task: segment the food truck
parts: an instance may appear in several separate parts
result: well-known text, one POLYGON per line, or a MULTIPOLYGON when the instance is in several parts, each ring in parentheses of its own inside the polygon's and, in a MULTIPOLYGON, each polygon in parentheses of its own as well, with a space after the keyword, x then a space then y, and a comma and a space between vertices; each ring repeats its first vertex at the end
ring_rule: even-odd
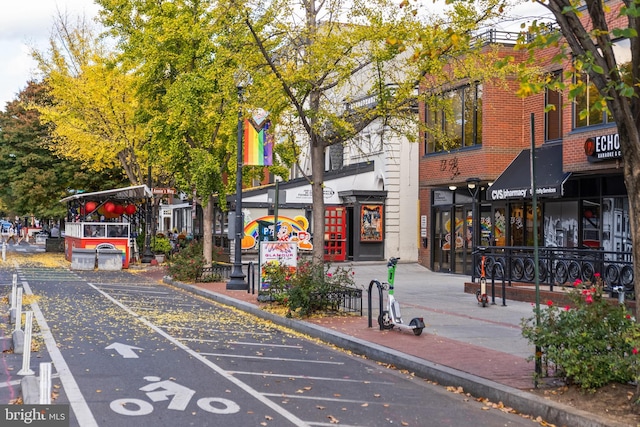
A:
POLYGON ((89 193, 80 193, 64 198, 60 202, 67 204, 67 215, 64 227, 65 258, 74 265, 74 257, 77 261, 83 258, 90 260, 86 263, 92 268, 89 255, 93 253, 97 260, 99 268, 101 256, 119 257, 122 263, 121 268, 128 268, 130 263, 138 254, 136 239, 137 233, 144 221, 143 213, 145 204, 152 198, 152 191, 145 185, 134 186, 89 193))

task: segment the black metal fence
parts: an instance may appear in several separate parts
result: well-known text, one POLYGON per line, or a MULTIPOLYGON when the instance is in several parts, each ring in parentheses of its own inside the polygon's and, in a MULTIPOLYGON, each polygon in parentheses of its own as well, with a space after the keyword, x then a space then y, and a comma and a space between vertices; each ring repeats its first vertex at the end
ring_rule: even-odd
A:
MULTIPOLYGON (((310 297, 314 300, 321 301, 326 308, 331 311, 350 313, 358 313, 361 317, 363 313, 362 296, 362 289, 345 286, 335 287, 327 291, 313 293, 310 297)), ((216 280, 225 280, 229 279, 233 268, 233 264, 225 263, 215 263, 211 266, 202 268, 199 273, 197 280, 201 282, 216 280)), ((257 277, 258 270, 253 262, 249 262, 242 265, 246 273, 246 278, 248 286, 247 293, 256 294, 256 286, 259 286, 259 281, 257 277)), ((267 295, 266 301, 274 300, 267 295)), ((268 294, 274 290, 264 291, 268 294)), ((260 289, 257 294, 261 294, 260 289)))
MULTIPOLYGON (((595 282, 597 272, 603 281, 605 288, 609 290, 616 286, 623 286, 628 293, 633 292, 633 263, 631 253, 611 252, 597 249, 553 248, 539 248, 538 257, 538 265, 539 283, 549 285, 552 291, 554 286, 563 286, 572 285, 578 280, 585 282, 595 282)), ((495 274, 497 279, 505 278, 508 283, 515 282, 533 283, 535 279, 535 269, 534 252, 532 247, 514 247, 495 246, 489 247, 484 251, 485 259, 485 271, 488 278, 495 274), (501 268, 492 268, 496 263, 500 264, 501 268)), ((480 276, 481 261, 482 253, 474 253, 474 267, 472 280, 480 276)))

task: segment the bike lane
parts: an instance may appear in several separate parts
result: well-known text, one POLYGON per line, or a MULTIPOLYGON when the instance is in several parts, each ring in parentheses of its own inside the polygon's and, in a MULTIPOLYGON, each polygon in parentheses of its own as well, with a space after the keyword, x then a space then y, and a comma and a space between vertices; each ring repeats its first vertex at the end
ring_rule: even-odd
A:
MULTIPOLYGON (((22 281, 24 287, 40 297, 37 305, 64 363, 54 357, 54 367, 62 383, 61 393, 56 403, 70 403, 72 408, 71 425, 88 426, 95 425, 142 426, 211 425, 306 425, 306 423, 218 367, 214 364, 174 339, 145 318, 143 306, 134 311, 112 298, 90 283, 70 272, 56 277, 32 277, 22 281)), ((139 286, 146 292, 159 292, 155 289, 143 289, 144 284, 139 286)), ((141 294, 139 303, 145 303, 145 296, 141 294)))
POLYGON ((26 270, 20 276, 40 298, 39 303, 58 350, 74 380, 65 382, 65 372, 59 372, 64 390, 57 402, 72 401, 72 426, 114 425, 123 426, 213 426, 224 425, 253 426, 322 425, 369 426, 393 424, 412 426, 494 425, 511 426, 528 425, 529 421, 512 414, 481 410, 481 404, 401 372, 282 330, 266 322, 240 312, 125 272, 111 273, 26 270), (83 411, 83 402, 90 411, 83 411))

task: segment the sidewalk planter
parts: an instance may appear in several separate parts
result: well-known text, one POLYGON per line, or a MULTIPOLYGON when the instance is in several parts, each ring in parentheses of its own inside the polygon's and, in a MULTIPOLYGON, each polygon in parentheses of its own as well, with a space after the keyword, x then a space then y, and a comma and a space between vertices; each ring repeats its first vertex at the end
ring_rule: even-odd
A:
POLYGON ((97 254, 97 262, 98 270, 115 271, 123 270, 122 269, 123 264, 122 259, 123 254, 122 251, 115 249, 98 249, 97 254))
POLYGON ((92 249, 72 248, 71 270, 94 270, 96 265, 96 249, 92 249))

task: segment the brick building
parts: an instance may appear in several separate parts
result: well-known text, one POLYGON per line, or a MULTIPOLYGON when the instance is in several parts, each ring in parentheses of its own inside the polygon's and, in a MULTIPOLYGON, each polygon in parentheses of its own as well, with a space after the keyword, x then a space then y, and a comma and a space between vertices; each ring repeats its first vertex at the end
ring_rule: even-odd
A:
MULTIPOLYGON (((604 259, 630 259, 629 203, 623 179, 616 125, 610 115, 592 107, 597 100, 595 88, 576 101, 568 100, 567 93, 548 89, 543 93, 525 98, 516 97, 518 82, 509 79, 504 85, 487 81, 465 82, 442 93, 455 101, 448 115, 431 106, 420 109, 421 119, 429 126, 440 125, 457 145, 445 150, 431 132, 425 132, 421 139, 419 173, 421 245, 418 258, 421 264, 436 271, 472 274, 472 248, 477 245, 525 250, 533 245, 533 207, 531 191, 530 152, 534 142, 537 200, 537 231, 539 247, 569 249, 588 248, 601 250, 604 259), (585 116, 579 113, 586 109, 590 112, 585 116), (545 112, 550 104, 556 108, 545 112)), ((510 54, 520 61, 522 53, 514 50, 514 36, 493 31, 487 41, 502 54, 510 54)), ((560 73, 571 64, 553 64, 550 59, 555 53, 552 49, 538 54, 537 61, 548 73, 560 73)), ((628 40, 615 41, 617 59, 629 53, 628 40)), ((616 7, 612 7, 611 16, 617 16, 616 7)))

